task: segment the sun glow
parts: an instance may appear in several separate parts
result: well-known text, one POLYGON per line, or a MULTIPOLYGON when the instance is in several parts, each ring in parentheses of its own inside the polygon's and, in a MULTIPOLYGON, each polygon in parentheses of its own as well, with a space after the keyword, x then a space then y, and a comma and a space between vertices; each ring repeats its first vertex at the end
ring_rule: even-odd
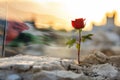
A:
MULTIPOLYGON (((59 3, 60 6, 61 4, 62 14, 57 17, 60 17, 68 21, 70 25, 70 21, 76 18, 80 18, 81 17, 86 18, 86 26, 84 30, 91 30, 92 28, 92 23, 94 23, 94 24, 99 26, 101 25, 105 25, 106 23, 106 16, 110 17, 110 15, 114 14, 114 11, 119 12, 120 7, 119 5, 120 1, 118 0, 113 1, 115 0, 33 0, 37 2, 38 2, 42 3, 40 2, 49 3, 59 3), (106 13, 109 12, 110 12, 110 14, 106 13)), ((118 15, 116 15, 117 19, 116 17, 115 24, 120 26, 120 16, 118 15)))
MULTIPOLYGON (((96 25, 104 25, 106 22, 106 16, 110 17, 113 16, 114 12, 116 14, 115 19, 115 24, 118 26, 120 26, 120 4, 119 6, 120 0, 15 0, 17 1, 11 0, 7 0, 8 2, 8 19, 13 19, 28 20, 32 20, 33 17, 37 27, 40 28, 40 26, 44 27, 45 24, 45 29, 49 25, 53 26, 53 28, 57 30, 62 28, 68 30, 68 31, 74 29, 71 26, 71 20, 74 20, 76 18, 86 18, 86 26, 84 30, 91 30, 92 28, 92 24, 94 23, 96 25), (42 16, 43 14, 48 16, 42 16), (53 17, 54 16, 56 17, 53 17)), ((1 2, 5 0, 0 0, 1 2)), ((1 8, 1 4, 0 6, 1 8)))

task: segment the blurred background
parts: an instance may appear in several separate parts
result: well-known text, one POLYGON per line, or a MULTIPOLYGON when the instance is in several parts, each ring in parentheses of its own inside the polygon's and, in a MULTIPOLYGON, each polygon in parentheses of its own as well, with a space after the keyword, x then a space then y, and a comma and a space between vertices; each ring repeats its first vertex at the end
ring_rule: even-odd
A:
POLYGON ((72 37, 77 38, 77 34, 72 27, 71 22, 71 20, 73 20, 77 18, 86 18, 86 25, 83 32, 81 33, 84 35, 90 33, 95 34, 92 36, 92 40, 89 40, 83 43, 82 44, 81 51, 81 55, 85 55, 90 53, 95 50, 99 50, 108 55, 109 56, 116 54, 120 54, 120 4, 119 6, 120 1, 119 0, 113 1, 115 0, 108 1, 110 0, 57 0, 0 0, 0 51, 2 55, 3 45, 5 52, 5 56, 13 56, 19 54, 24 54, 40 56, 42 55, 66 58, 76 58, 77 51, 75 47, 69 48, 66 46, 66 42, 72 37))

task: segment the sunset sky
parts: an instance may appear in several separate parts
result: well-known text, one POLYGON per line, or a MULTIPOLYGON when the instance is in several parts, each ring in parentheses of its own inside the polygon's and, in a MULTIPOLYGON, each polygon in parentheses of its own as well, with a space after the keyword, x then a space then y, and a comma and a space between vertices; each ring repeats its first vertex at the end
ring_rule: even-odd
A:
POLYGON ((93 22, 97 25, 101 25, 105 24, 106 20, 105 19, 106 13, 109 13, 109 15, 107 14, 109 16, 113 15, 114 12, 116 14, 115 23, 116 25, 120 26, 120 4, 119 6, 120 0, 0 0, 0 17, 2 18, 6 18, 10 20, 17 20, 21 21, 30 20, 34 20, 37 27, 43 27, 47 28, 50 26, 48 25, 53 26, 53 28, 57 30, 58 29, 63 29, 63 28, 69 31, 70 30, 72 29, 71 24, 71 20, 73 20, 76 18, 82 18, 80 17, 86 18, 86 25, 85 30, 89 30, 92 28, 91 26, 93 22))

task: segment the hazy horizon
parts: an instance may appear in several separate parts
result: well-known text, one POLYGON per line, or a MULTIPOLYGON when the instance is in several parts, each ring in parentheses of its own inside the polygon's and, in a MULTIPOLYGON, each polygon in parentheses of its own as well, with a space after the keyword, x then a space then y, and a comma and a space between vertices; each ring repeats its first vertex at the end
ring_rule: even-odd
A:
POLYGON ((21 0, 15 0, 17 1, 11 0, 0 0, 0 8, 1 10, 0 15, 1 13, 0 18, 3 18, 9 20, 26 21, 34 21, 37 28, 41 28, 41 26, 46 28, 50 26, 52 26, 54 30, 64 29, 68 31, 72 30, 73 29, 71 25, 71 20, 74 20, 75 18, 79 18, 81 17, 86 18, 86 26, 84 30, 91 30, 93 25, 93 24, 98 25, 105 25, 106 23, 106 17, 113 17, 114 15, 115 21, 115 25, 120 26, 120 18, 119 14, 120 12, 119 7, 120 9, 119 3, 120 1, 118 0, 115 1, 111 0, 112 1, 105 0, 107 1, 101 0, 97 1, 93 0, 89 1, 90 0, 70 0, 72 1, 64 0, 66 1, 60 0, 25 0, 27 1, 21 0))

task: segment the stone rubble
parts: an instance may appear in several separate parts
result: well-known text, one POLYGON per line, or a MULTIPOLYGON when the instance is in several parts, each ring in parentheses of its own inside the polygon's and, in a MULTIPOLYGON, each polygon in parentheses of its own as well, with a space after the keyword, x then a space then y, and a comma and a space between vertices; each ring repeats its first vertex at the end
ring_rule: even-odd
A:
POLYGON ((43 56, 37 56, 23 55, 19 55, 12 57, 0 58, 0 80, 116 80, 114 79, 119 80, 120 78, 119 76, 120 72, 120 67, 119 60, 120 62, 120 57, 119 55, 115 56, 109 56, 109 57, 102 53, 98 51, 97 51, 81 60, 81 64, 79 65, 77 64, 75 60, 71 59, 64 59, 51 57, 43 56))

